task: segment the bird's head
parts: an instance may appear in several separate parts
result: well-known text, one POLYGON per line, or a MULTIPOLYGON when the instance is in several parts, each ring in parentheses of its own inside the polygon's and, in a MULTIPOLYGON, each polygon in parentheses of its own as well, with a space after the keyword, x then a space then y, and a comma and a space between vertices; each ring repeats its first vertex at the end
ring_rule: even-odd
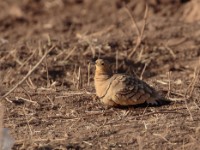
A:
POLYGON ((96 71, 96 72, 101 73, 106 73, 110 74, 111 70, 111 67, 108 61, 102 59, 98 59, 95 61, 96 71))

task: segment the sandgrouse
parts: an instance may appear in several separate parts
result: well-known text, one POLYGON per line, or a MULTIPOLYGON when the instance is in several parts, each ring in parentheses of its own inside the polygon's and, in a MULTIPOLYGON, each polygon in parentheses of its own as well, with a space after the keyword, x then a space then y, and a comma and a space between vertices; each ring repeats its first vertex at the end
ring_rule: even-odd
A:
POLYGON ((111 70, 110 64, 105 60, 101 59, 97 59, 96 62, 96 68, 95 72, 94 81, 96 92, 96 94, 98 97, 105 105, 110 106, 124 106, 142 104, 146 102, 147 104, 156 105, 165 104, 170 102, 162 97, 151 87, 148 84, 141 80, 135 77, 130 76, 125 74, 113 74, 111 70))

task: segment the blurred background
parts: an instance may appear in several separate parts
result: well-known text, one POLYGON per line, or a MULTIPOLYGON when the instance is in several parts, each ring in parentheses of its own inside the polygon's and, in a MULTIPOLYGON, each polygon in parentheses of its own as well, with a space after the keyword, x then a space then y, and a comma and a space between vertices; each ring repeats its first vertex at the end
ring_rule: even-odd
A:
POLYGON ((9 133, 14 139, 14 149, 95 149, 164 149, 192 149, 198 149, 200 141, 199 123, 199 109, 200 105, 199 96, 199 91, 200 41, 200 0, 72 0, 1 0, 0 5, 0 97, 21 81, 34 67, 50 48, 51 50, 45 58, 26 79, 26 80, 1 101, 5 106, 4 127, 8 129, 9 133), (98 56, 107 59, 112 63, 113 72, 129 73, 146 81, 160 91, 165 96, 175 101, 175 105, 158 108, 142 108, 123 110, 116 109, 112 110, 105 109, 100 102, 91 99, 95 92, 93 84, 94 67, 92 63, 98 56), (153 114, 155 112, 163 110, 171 113, 153 114), (145 112, 152 114, 144 116, 145 112))
MULTIPOLYGON (((193 53, 190 55, 200 55, 194 48, 195 46, 194 41, 199 42, 199 38, 200 33, 199 28, 200 11, 198 11, 200 4, 199 0, 136 0, 132 1, 128 0, 113 0, 109 1, 103 0, 95 2, 91 0, 49 0, 45 1, 39 0, 22 0, 18 1, 6 0, 1 2, 0 7, 0 42, 1 46, 0 50, 1 60, 0 58, 1 79, 4 84, 10 85, 23 75, 27 73, 31 64, 38 61, 38 55, 32 53, 38 49, 40 50, 36 53, 41 57, 46 45, 56 45, 57 47, 55 51, 51 53, 51 57, 48 63, 49 73, 49 78, 53 80, 63 78, 62 82, 68 86, 72 84, 72 78, 68 81, 64 77, 68 76, 71 78, 70 73, 66 74, 68 70, 77 71, 77 66, 82 65, 87 66, 89 59, 100 57, 109 57, 109 59, 114 59, 117 52, 120 60, 126 61, 125 64, 130 61, 132 65, 137 64, 136 72, 146 63, 154 65, 157 63, 164 64, 167 60, 168 64, 176 55, 172 53, 179 53, 181 51, 182 55, 186 55, 183 53, 193 53), (148 10, 145 28, 141 43, 135 50, 134 49, 137 42, 138 31, 130 16, 131 14, 141 31, 144 25, 144 16, 147 3, 148 10), (177 48, 172 52, 169 47, 164 61, 162 57, 158 63, 154 61, 155 55, 159 55, 166 52, 160 51, 156 54, 151 53, 159 47, 166 49, 167 45, 178 46, 182 48, 177 48), (34 54, 29 63, 25 63, 30 54, 34 54), (138 49, 142 49, 144 56, 140 55, 140 51, 138 49), (188 49, 183 52, 180 49, 188 49), (167 58, 169 50, 170 51, 169 58, 167 58), (184 42, 189 38, 191 41, 184 42), (15 80, 10 76, 15 76, 15 80), (133 55, 132 51, 137 53, 133 55)), ((34 78, 35 81, 46 79, 46 71, 41 69, 34 78)), ((124 65, 121 64, 114 69, 123 70, 124 65)))

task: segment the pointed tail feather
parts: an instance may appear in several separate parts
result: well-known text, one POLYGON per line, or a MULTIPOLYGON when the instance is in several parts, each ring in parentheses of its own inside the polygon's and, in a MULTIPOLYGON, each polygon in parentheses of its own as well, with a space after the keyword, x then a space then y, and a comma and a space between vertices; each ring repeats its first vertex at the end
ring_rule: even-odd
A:
POLYGON ((146 101, 146 103, 152 106, 158 106, 167 105, 171 103, 171 101, 170 100, 163 97, 161 97, 154 99, 150 99, 146 101))
POLYGON ((156 100, 158 103, 158 105, 167 105, 171 103, 171 102, 173 102, 168 99, 164 98, 161 98, 156 100))

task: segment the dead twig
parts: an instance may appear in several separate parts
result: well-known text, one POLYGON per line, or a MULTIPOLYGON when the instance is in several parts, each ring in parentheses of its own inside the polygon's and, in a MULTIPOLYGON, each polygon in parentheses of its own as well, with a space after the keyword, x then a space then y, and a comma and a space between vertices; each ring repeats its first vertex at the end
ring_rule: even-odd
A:
MULTIPOLYGON (((35 139, 32 138, 32 140, 31 138, 32 142, 41 142, 54 141, 54 142, 57 141, 63 141, 67 139, 63 138, 56 138, 52 139, 48 138, 44 139, 39 138, 35 139)), ((26 141, 28 140, 25 139, 21 139, 23 140, 19 140, 15 141, 15 144, 22 144, 26 141)))
POLYGON ((119 66, 119 51, 117 49, 116 54, 116 74, 118 72, 119 66))
POLYGON ((0 149, 2 149, 3 143, 2 144, 3 140, 3 134, 2 136, 3 132, 2 134, 3 130, 3 122, 4 108, 3 106, 0 102, 0 149))
POLYGON ((192 97, 192 94, 194 90, 194 87, 197 81, 199 73, 199 70, 196 68, 195 67, 194 76, 191 82, 186 90, 185 95, 185 102, 184 100, 185 104, 186 108, 187 108, 188 112, 190 115, 191 120, 193 120, 193 116, 187 104, 187 100, 192 97))
POLYGON ((30 136, 31 140, 29 141, 32 141, 33 137, 33 133, 30 125, 29 122, 26 112, 24 106, 23 109, 23 113, 25 117, 26 122, 30 133, 30 136))
POLYGON ((28 61, 31 60, 31 59, 37 51, 37 49, 30 55, 32 56, 29 56, 27 60, 23 63, 21 65, 18 69, 18 70, 22 70, 21 69, 25 64, 27 64, 28 61))
POLYGON ((169 143, 167 144, 176 145, 178 143, 173 143, 166 139, 167 138, 162 135, 163 134, 158 134, 154 133, 153 135, 161 138, 165 141, 169 143))
POLYGON ((55 98, 64 98, 72 96, 83 95, 85 94, 90 95, 95 95, 95 93, 87 92, 88 91, 84 91, 82 92, 67 92, 63 93, 63 95, 56 96, 55 98))
POLYGON ((132 56, 135 52, 141 43, 143 38, 144 30, 145 30, 147 17, 148 11, 148 6, 146 3, 146 7, 144 16, 143 21, 143 25, 141 31, 139 29, 139 27, 138 27, 136 22, 133 16, 132 14, 131 16, 131 14, 127 7, 124 7, 127 9, 125 9, 127 13, 128 13, 131 18, 133 23, 137 30, 136 29, 138 37, 137 38, 136 44, 134 48, 130 54, 129 53, 128 58, 131 58, 132 56))
POLYGON ((176 56, 172 49, 167 45, 165 44, 163 44, 166 49, 167 49, 174 59, 176 58, 176 56))
POLYGON ((146 69, 147 65, 147 64, 146 62, 141 73, 140 77, 141 81, 143 79, 143 75, 146 69))
POLYGON ((147 127, 143 119, 143 117, 148 107, 149 106, 145 107, 145 108, 142 114, 141 121, 142 119, 145 127, 146 130, 147 128, 147 127))
POLYGON ((171 88, 171 71, 169 71, 168 74, 168 79, 169 83, 168 81, 168 87, 167 98, 170 98, 171 88))
POLYGON ((47 99, 50 101, 51 105, 51 109, 52 108, 54 107, 54 103, 52 99, 48 96, 47 95, 47 99))
POLYGON ((187 99, 191 98, 192 94, 194 90, 195 85, 197 81, 199 73, 199 71, 196 67, 194 71, 194 76, 191 82, 186 90, 185 94, 185 98, 187 99))
POLYGON ((82 87, 82 78, 81 71, 81 67, 79 67, 78 72, 77 80, 77 84, 76 88, 79 89, 82 87))
POLYGON ((28 77, 28 79, 26 81, 27 85, 32 89, 36 89, 36 86, 32 81, 30 77, 28 77))
POLYGON ((87 35, 92 38, 96 37, 101 36, 104 34, 106 34, 116 26, 113 25, 109 25, 111 26, 106 27, 101 30, 94 33, 87 35))
MULTIPOLYGON (((78 34, 77 33, 77 37, 81 39, 86 42, 88 43, 86 44, 88 44, 93 56, 93 59, 95 57, 96 53, 96 51, 93 45, 93 43, 89 37, 84 35, 78 34)), ((86 55, 87 50, 86 52, 82 55, 86 55)))
POLYGON ((56 59, 58 59, 64 55, 66 55, 67 53, 67 55, 64 60, 64 61, 68 60, 69 57, 75 52, 76 48, 77 47, 73 47, 70 51, 69 53, 69 51, 64 49, 63 51, 56 56, 56 59))
POLYGON ((87 69, 88 67, 88 83, 87 83, 89 87, 90 85, 90 76, 91 68, 91 64, 89 62, 87 69))
POLYGON ((141 35, 141 39, 142 41, 144 30, 145 30, 147 17, 148 11, 148 5, 146 4, 145 12, 144 17, 144 22, 142 27, 140 37, 141 35))
POLYGON ((50 84, 49 73, 47 61, 47 59, 46 57, 44 62, 45 62, 46 75, 47 79, 47 87, 50 87, 50 84))
POLYGON ((43 56, 39 61, 26 75, 22 80, 17 83, 14 87, 1 97, 2 98, 4 98, 14 91, 17 87, 23 83, 33 72, 34 70, 35 72, 35 70, 42 62, 50 51, 52 51, 55 46, 52 46, 43 56))
POLYGON ((131 19, 132 23, 136 29, 136 30, 138 37, 141 35, 140 29, 139 28, 134 17, 131 13, 127 6, 128 5, 124 5, 125 10, 131 19))
POLYGON ((183 101, 185 102, 185 105, 187 109, 190 116, 190 118, 193 122, 193 119, 194 121, 193 116, 187 104, 187 100, 183 101))
POLYGON ((33 101, 30 99, 31 100, 21 97, 16 97, 15 96, 16 100, 21 100, 32 103, 36 105, 39 104, 37 102, 33 101))
POLYGON ((191 97, 193 93, 195 85, 196 84, 198 79, 199 71, 197 68, 195 68, 194 77, 191 87, 189 95, 191 97))

